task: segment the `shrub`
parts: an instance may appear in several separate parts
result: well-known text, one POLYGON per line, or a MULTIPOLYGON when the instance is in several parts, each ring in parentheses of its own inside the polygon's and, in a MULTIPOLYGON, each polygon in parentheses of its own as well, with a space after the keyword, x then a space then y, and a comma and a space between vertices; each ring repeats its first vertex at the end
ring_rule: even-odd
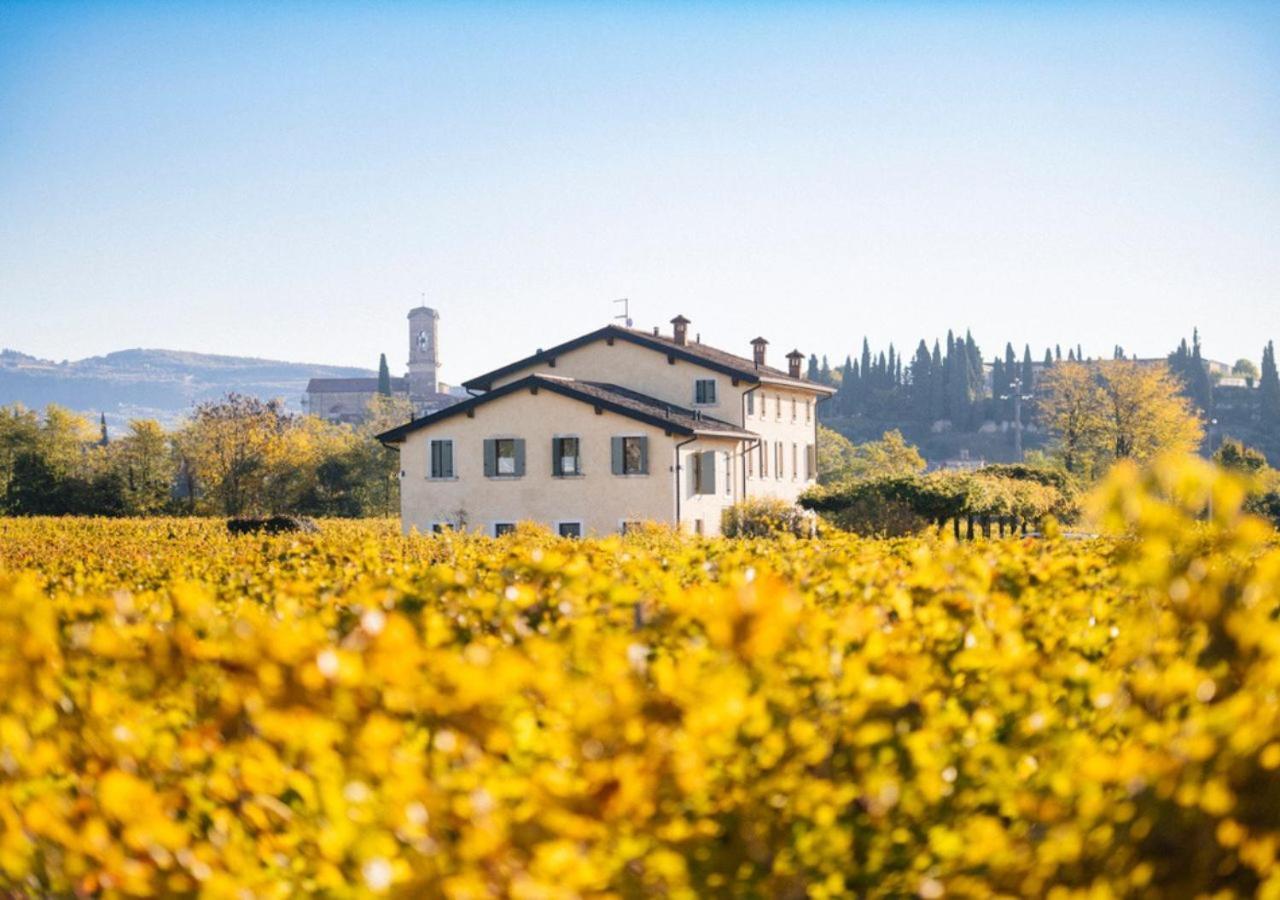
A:
POLYGON ((770 537, 786 534, 802 537, 813 535, 814 523, 813 517, 797 506, 778 498, 757 497, 743 500, 724 510, 722 515, 721 532, 726 537, 770 537))

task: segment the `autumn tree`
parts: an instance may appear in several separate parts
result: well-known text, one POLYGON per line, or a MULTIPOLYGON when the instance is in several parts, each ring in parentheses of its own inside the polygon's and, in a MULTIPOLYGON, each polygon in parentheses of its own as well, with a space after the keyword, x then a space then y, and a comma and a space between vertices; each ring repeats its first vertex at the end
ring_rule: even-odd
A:
POLYGON ((1064 466, 1072 473, 1092 478, 1120 459, 1147 460, 1162 452, 1192 452, 1203 438, 1202 426, 1190 401, 1180 391, 1180 384, 1164 365, 1145 365, 1128 359, 1087 363, 1069 362, 1055 366, 1043 375, 1044 391, 1041 417, 1056 439, 1055 449, 1064 466))
POLYGON ((183 462, 193 481, 198 495, 198 507, 230 515, 264 511, 272 507, 268 494, 269 478, 283 448, 285 430, 289 427, 291 418, 279 401, 265 401, 238 394, 229 394, 223 400, 206 402, 197 406, 191 419, 178 435, 177 442, 183 462))

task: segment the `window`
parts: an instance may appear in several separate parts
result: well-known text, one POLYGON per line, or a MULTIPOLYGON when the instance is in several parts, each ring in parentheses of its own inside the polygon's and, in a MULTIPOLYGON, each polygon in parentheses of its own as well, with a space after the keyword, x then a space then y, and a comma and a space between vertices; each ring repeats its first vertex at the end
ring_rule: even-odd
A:
POLYGON ((731 494, 732 488, 732 456, 727 451, 724 455, 724 463, 725 495, 731 494))
POLYGON ((716 382, 714 379, 698 379, 695 383, 695 395, 694 402, 698 405, 713 405, 717 403, 716 382))
POLYGON ((761 478, 767 477, 769 473, 768 460, 768 442, 761 439, 758 450, 759 451, 760 473, 761 478))
POLYGON ((454 477, 453 449, 453 441, 448 439, 438 439, 429 441, 430 452, 429 479, 450 479, 454 477))
POLYGON ((716 454, 711 451, 689 453, 690 476, 692 484, 692 493, 696 495, 707 495, 715 493, 716 475, 716 454))
POLYGON ((641 530, 642 522, 639 520, 624 520, 620 522, 619 529, 623 535, 641 530))
POLYGON ((746 468, 746 473, 748 478, 754 477, 754 455, 747 449, 744 453, 746 468))
POLYGON ((552 437, 552 476, 577 476, 582 474, 581 465, 581 446, 579 437, 574 436, 552 437))
POLYGON ((809 443, 806 447, 806 480, 814 480, 816 476, 816 458, 815 445, 809 443))
POLYGON ((774 447, 775 453, 775 478, 779 480, 783 478, 784 458, 784 443, 780 441, 775 443, 774 447))
POLYGON ((648 475, 648 438, 641 436, 622 436, 612 438, 612 472, 616 475, 648 475))
POLYGON ((557 528, 559 536, 569 538, 580 538, 582 535, 582 523, 579 521, 565 521, 559 523, 557 528))
POLYGON ((523 439, 515 438, 491 438, 484 441, 484 474, 488 477, 522 477, 525 473, 525 443, 523 439))
POLYGON ((431 527, 432 533, 437 535, 446 533, 453 530, 451 524, 444 522, 434 522, 431 527))
POLYGON ((694 520, 694 533, 700 536, 704 534, 704 520, 699 518, 694 520))
POLYGON ((798 415, 798 403, 797 398, 793 397, 791 399, 791 422, 796 422, 798 415))
POLYGON ((515 523, 509 522, 495 522, 493 525, 493 533, 494 537, 500 537, 504 535, 514 533, 516 527, 515 523))
POLYGON ((746 415, 754 415, 754 392, 747 392, 745 395, 746 415))
POLYGON ((799 471, 798 448, 798 444, 792 443, 791 448, 792 452, 791 465, 792 480, 797 480, 799 471))
POLYGON ((806 423, 811 422, 812 417, 813 401, 811 400, 806 400, 805 407, 805 419, 806 423))
POLYGON ((775 419, 780 421, 782 417, 782 399, 781 395, 775 395, 775 419))

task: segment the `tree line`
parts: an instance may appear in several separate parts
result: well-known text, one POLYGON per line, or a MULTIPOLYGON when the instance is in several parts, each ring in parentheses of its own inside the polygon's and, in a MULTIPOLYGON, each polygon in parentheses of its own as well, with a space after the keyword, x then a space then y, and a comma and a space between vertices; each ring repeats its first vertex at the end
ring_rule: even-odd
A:
MULTIPOLYGON (((985 356, 971 332, 948 331, 945 342, 935 340, 931 346, 922 339, 909 359, 891 343, 886 351, 874 353, 865 337, 859 357, 847 356, 843 364, 833 368, 826 356, 811 355, 808 361, 808 379, 838 388, 835 395, 821 404, 827 419, 858 416, 904 423, 929 423, 946 420, 957 430, 974 430, 985 421, 1013 421, 1018 411, 1025 422, 1033 422, 1042 409, 1039 402, 1043 380, 1056 366, 1082 363, 1090 366, 1103 360, 1086 357, 1081 346, 1046 348, 1038 360, 1028 344, 1019 352, 1008 342, 1003 352, 990 357, 990 379, 985 356)), ((1236 360, 1231 373, 1243 377, 1250 388, 1257 386, 1257 415, 1265 434, 1280 442, 1280 377, 1277 372, 1273 341, 1263 347, 1260 367, 1247 359, 1236 360)), ((1214 414, 1214 382, 1206 366, 1198 330, 1190 343, 1185 339, 1165 359, 1182 392, 1205 417, 1214 414)), ((1121 346, 1114 347, 1111 359, 1134 361, 1121 346)))
POLYGON ((200 403, 181 427, 168 433, 155 420, 133 420, 123 435, 110 438, 103 420, 96 429, 87 418, 55 405, 39 413, 16 405, 0 408, 0 514, 138 516, 165 514, 363 516, 396 514, 399 504, 399 455, 381 446, 373 436, 410 418, 408 400, 382 395, 374 398, 367 421, 359 426, 331 424, 313 416, 291 414, 279 402, 232 394, 220 400, 200 403))

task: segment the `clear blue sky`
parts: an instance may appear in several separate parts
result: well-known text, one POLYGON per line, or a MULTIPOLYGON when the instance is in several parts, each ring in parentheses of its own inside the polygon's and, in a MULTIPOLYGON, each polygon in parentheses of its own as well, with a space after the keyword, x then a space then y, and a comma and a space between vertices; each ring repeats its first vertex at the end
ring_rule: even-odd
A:
POLYGON ((1198 324, 1213 358, 1257 357, 1265 337, 1280 338, 1280 4, 732 4, 17 4, 0 1, 0 344, 61 360, 141 345, 372 366, 384 349, 397 371, 408 356, 404 314, 423 292, 441 312, 444 377, 453 382, 605 322, 615 297, 630 297, 640 327, 685 313, 708 342, 745 351, 752 336, 841 358, 868 335, 876 347, 971 326, 988 357, 1005 342, 1082 344, 1090 354, 1109 354, 1115 341, 1143 355, 1163 353, 1198 324))

